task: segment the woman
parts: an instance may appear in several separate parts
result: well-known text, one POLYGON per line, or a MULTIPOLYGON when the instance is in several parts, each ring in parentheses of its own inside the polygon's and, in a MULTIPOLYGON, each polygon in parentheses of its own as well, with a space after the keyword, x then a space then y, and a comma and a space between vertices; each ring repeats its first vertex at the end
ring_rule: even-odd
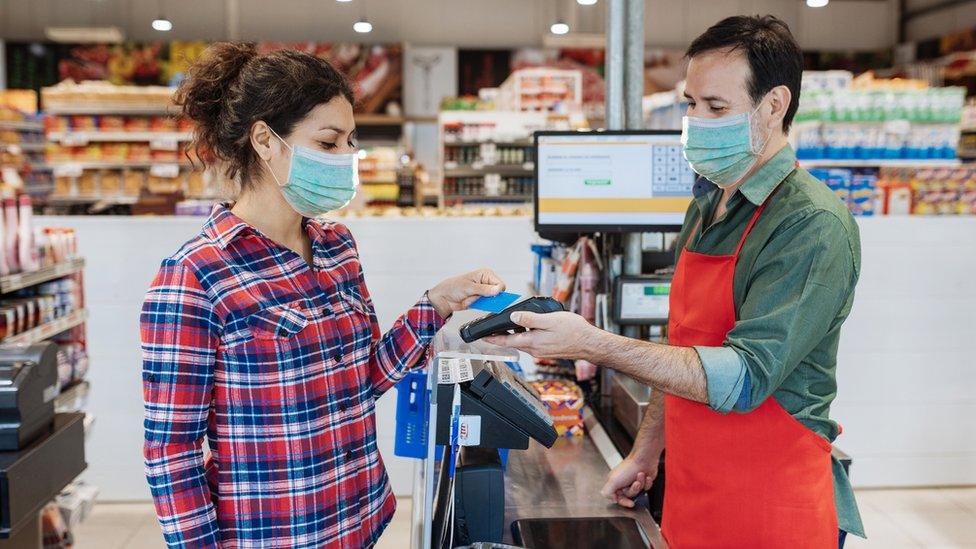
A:
POLYGON ((344 78, 324 60, 288 50, 258 56, 251 45, 218 44, 189 71, 175 98, 184 115, 194 120, 200 157, 219 159, 229 176, 241 182, 242 190, 233 208, 218 204, 200 234, 164 262, 146 297, 141 319, 144 360, 145 456, 148 479, 167 544, 173 547, 362 547, 374 544, 394 513, 395 503, 375 439, 374 401, 420 360, 443 320, 481 295, 495 295, 505 285, 487 269, 446 280, 431 289, 381 337, 352 236, 344 226, 311 218, 343 206, 355 192, 353 93, 344 78), (211 456, 205 463, 202 441, 206 434, 211 456))

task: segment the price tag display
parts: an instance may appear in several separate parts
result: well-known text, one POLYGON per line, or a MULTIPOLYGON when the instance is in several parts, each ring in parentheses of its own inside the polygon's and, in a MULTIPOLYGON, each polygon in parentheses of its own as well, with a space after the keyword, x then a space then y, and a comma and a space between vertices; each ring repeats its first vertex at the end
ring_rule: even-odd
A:
POLYGON ((150 166, 150 175, 154 177, 165 178, 174 178, 179 176, 180 168, 178 164, 158 164, 150 166))
POLYGON ((66 133, 61 138, 61 145, 69 147, 79 147, 88 145, 89 141, 88 137, 84 134, 70 133, 66 133))
POLYGON ((53 168, 53 173, 55 177, 78 177, 82 175, 83 169, 82 164, 73 162, 55 165, 53 168))
POLYGON ((154 150, 169 151, 178 151, 178 140, 174 138, 157 138, 150 141, 150 149, 154 150))

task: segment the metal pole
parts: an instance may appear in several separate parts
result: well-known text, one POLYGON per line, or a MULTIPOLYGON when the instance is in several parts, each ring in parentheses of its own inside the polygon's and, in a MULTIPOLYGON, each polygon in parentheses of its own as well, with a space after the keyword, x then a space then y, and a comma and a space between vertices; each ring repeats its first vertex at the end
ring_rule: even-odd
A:
POLYGON ((642 99, 644 90, 644 4, 643 0, 626 0, 626 12, 625 16, 626 24, 625 53, 626 65, 624 78, 625 84, 625 99, 626 129, 643 129, 642 99))
MULTIPOLYGON (((627 3, 631 0, 606 0, 606 7, 605 96, 606 100, 605 115, 605 128, 612 130, 624 129, 625 117, 624 104, 625 53, 626 31, 626 17, 627 3)), ((613 372, 610 368, 602 368, 600 386, 602 399, 604 404, 610 404, 613 372)))
POLYGON ((607 15, 605 69, 606 104, 605 125, 607 129, 624 129, 624 95, 623 90, 625 70, 624 66, 625 22, 625 3, 629 0, 607 0, 606 7, 607 15))
MULTIPOLYGON (((626 27, 625 50, 626 63, 625 76, 625 108, 627 129, 643 129, 642 101, 644 86, 644 0, 626 0, 626 27)), ((629 233, 624 236, 624 275, 640 275, 642 270, 641 233, 629 233)), ((640 328, 636 326, 626 326, 623 331, 623 335, 636 338, 640 336, 640 328)))

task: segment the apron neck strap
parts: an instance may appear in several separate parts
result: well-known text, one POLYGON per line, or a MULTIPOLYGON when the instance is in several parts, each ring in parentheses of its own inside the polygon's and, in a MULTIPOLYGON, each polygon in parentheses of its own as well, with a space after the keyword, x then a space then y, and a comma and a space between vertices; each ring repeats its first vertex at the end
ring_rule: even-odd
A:
MULTIPOLYGON (((738 256, 747 238, 759 217, 772 198, 779 189, 781 185, 777 185, 761 205, 759 205, 750 219, 742 236, 735 249, 734 256, 738 256)), ((688 244, 691 242, 702 223, 702 218, 699 218, 693 226, 684 243, 682 248, 687 249, 688 244)))
POLYGON ((734 255, 737 258, 747 238, 761 214, 772 198, 779 189, 781 185, 777 185, 769 194, 762 204, 759 205, 749 221, 741 238, 735 250, 734 255))

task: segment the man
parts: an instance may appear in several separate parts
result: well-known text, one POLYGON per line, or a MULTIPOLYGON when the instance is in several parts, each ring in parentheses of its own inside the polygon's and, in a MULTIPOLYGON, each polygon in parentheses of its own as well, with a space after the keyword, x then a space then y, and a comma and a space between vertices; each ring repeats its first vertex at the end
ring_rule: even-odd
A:
POLYGON ((772 16, 725 18, 691 43, 685 93, 689 105, 682 136, 686 158, 700 176, 676 248, 677 263, 672 287, 668 345, 644 342, 601 331, 573 313, 515 314, 512 320, 532 331, 493 339, 495 343, 517 347, 537 357, 583 359, 618 371, 657 388, 629 456, 611 472, 603 492, 610 500, 631 508, 634 497, 653 482, 662 449, 666 447, 666 491, 662 530, 672 547, 836 547, 848 532, 864 535, 850 483, 829 449, 841 430, 829 417, 829 407, 836 394, 836 357, 840 328, 850 311, 860 263, 859 232, 847 209, 826 186, 799 167, 786 137, 799 102, 803 55, 785 23, 772 16))

